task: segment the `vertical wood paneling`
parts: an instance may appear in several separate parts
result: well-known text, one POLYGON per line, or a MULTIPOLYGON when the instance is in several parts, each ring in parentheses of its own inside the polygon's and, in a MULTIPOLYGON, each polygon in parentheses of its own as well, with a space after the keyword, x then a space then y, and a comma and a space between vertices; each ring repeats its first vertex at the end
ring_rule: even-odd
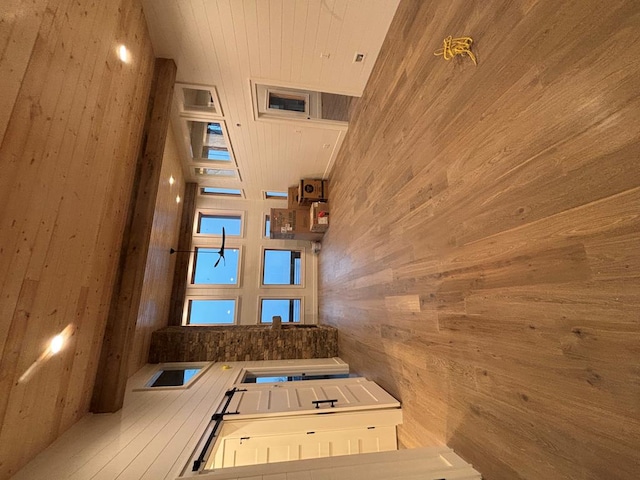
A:
POLYGON ((98 413, 113 413, 122 408, 129 368, 129 359, 133 345, 147 263, 152 261, 148 256, 161 172, 169 122, 169 115, 172 102, 176 71, 176 66, 172 59, 156 59, 142 135, 143 141, 136 162, 136 168, 131 186, 132 192, 122 239, 122 246, 102 346, 95 385, 91 402, 91 411, 98 413))
POLYGON ((640 463, 640 326, 638 314, 640 302, 639 142, 632 126, 640 123, 640 42, 633 33, 640 27, 640 7, 629 2, 560 4, 544 0, 524 5, 507 2, 402 2, 364 94, 355 110, 351 125, 331 176, 332 226, 324 240, 320 263, 320 319, 340 330, 340 355, 358 372, 374 379, 402 400, 405 422, 398 431, 404 447, 446 443, 489 479, 635 479, 640 463), (432 55, 447 35, 471 35, 479 66, 462 57, 449 62, 432 55), (620 43, 627 47, 616 58, 609 54, 620 43))
POLYGON ((169 128, 160 175, 160 181, 156 201, 142 290, 128 372, 129 376, 145 365, 147 361, 152 332, 168 325, 173 281, 173 269, 177 259, 169 255, 169 250, 177 244, 182 207, 185 201, 185 187, 179 151, 171 129, 169 128), (171 176, 176 180, 172 186, 169 181, 171 176), (176 203, 176 196, 180 196, 182 203, 176 203))
POLYGON ((3 401, 0 440, 0 478, 6 478, 86 413, 95 374, 95 358, 98 353, 128 199, 130 180, 139 144, 141 120, 144 116, 150 79, 151 47, 140 5, 135 2, 102 4, 64 1, 60 2, 3 2, 0 65, 2 84, 2 123, 0 195, 4 206, 0 212, 1 267, 0 280, 0 378, 3 401), (18 383, 18 378, 39 356, 53 336, 71 322, 76 330, 63 352, 47 361, 27 382, 18 383), (130 50, 132 63, 122 64, 116 56, 116 47, 121 42, 130 50))
MULTIPOLYGON (((174 326, 182 324, 182 316, 186 291, 190 257, 189 255, 177 254, 174 261, 174 268, 167 325, 174 326)), ((198 185, 190 182, 185 185, 184 193, 184 198, 182 204, 182 213, 178 229, 177 240, 170 248, 174 248, 179 251, 187 251, 192 249, 193 226, 196 212, 196 201, 198 193, 198 185)))

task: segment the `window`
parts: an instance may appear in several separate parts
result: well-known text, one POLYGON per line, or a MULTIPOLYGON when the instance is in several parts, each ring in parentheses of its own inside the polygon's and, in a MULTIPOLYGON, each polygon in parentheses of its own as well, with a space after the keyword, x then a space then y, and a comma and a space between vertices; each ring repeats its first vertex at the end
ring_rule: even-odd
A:
POLYGON ((221 149, 217 147, 203 147, 203 159, 214 161, 229 162, 231 161, 231 157, 227 149, 221 149))
POLYGON ((265 215, 265 224, 264 237, 269 238, 270 238, 270 215, 265 215))
POLYGON ((186 323, 192 325, 230 325, 235 323, 236 313, 236 299, 188 299, 187 319, 186 323))
POLYGON ((225 162, 231 162, 232 157, 230 145, 223 120, 215 121, 206 121, 186 120, 186 127, 189 134, 190 154, 192 159, 197 161, 202 159, 205 160, 225 162))
POLYGON ((190 388, 211 366, 213 362, 173 362, 169 363, 162 363, 157 365, 154 373, 148 379, 143 381, 138 387, 134 386, 133 391, 166 390, 178 390, 190 388))
POLYGON ((182 113, 190 113, 196 115, 222 115, 222 111, 215 87, 213 86, 184 84, 176 83, 175 89, 176 93, 176 97, 182 113))
POLYGON ((215 265, 219 258, 218 252, 219 248, 207 248, 195 247, 194 265, 191 283, 195 285, 238 285, 239 279, 240 250, 236 248, 225 249, 225 258, 219 262, 217 268, 215 265))
MULTIPOLYGON (((285 375, 275 376, 271 374, 263 374, 253 375, 249 373, 246 374, 241 383, 267 383, 300 381, 317 380, 336 379, 349 378, 353 376, 348 373, 315 374, 308 375, 304 373, 297 375, 285 375)), ((356 377, 355 373, 353 377, 356 377)))
POLYGON ((199 176, 222 177, 228 178, 232 178, 237 176, 237 170, 233 169, 207 168, 209 167, 194 167, 194 173, 199 176))
POLYGON ((268 200, 269 199, 275 199, 286 200, 287 198, 288 193, 286 192, 274 191, 264 191, 264 198, 268 200))
POLYGON ((263 272, 262 285, 301 285, 301 271, 302 267, 301 252, 302 251, 265 249, 263 252, 263 272))
POLYGON ((244 195, 241 189, 224 188, 212 187, 204 187, 200 188, 200 195, 207 195, 227 197, 237 197, 242 198, 244 195))
POLYGON ((222 228, 224 227, 226 236, 241 236, 242 232, 242 215, 205 214, 207 213, 198 212, 196 233, 203 235, 222 235, 222 228))
POLYGON ((277 299, 273 298, 267 299, 261 299, 260 323, 272 323, 272 316, 279 316, 282 318, 282 322, 300 322, 301 310, 301 299, 277 299))
POLYGON ((297 112, 305 112, 307 109, 307 96, 296 94, 270 91, 268 94, 268 108, 270 109, 283 110, 297 112))
POLYGON ((310 120, 317 120, 321 119, 322 107, 321 96, 320 92, 280 86, 260 84, 252 82, 252 95, 254 115, 255 120, 268 119, 276 121, 285 121, 289 120, 306 122, 310 120))
POLYGON ((175 369, 170 369, 160 370, 152 379, 148 387, 154 387, 185 386, 200 370, 200 368, 177 368, 175 369))

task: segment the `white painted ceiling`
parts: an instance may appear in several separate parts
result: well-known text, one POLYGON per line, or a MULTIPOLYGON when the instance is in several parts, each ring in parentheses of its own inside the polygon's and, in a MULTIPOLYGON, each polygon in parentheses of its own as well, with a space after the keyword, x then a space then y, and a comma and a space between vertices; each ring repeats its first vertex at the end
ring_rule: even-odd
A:
MULTIPOLYGON (((264 190, 284 191, 303 177, 326 177, 344 137, 345 131, 303 121, 297 124, 256 121, 253 114, 250 80, 265 84, 295 87, 323 92, 361 96, 399 1, 395 0, 142 0, 156 56, 174 59, 178 68, 176 81, 191 84, 214 85, 219 96, 224 120, 241 179, 199 179, 194 176, 186 145, 180 144, 187 181, 197 181, 202 185, 242 188, 249 199, 260 199, 264 190), (366 53, 363 63, 354 63, 355 52, 366 53)), ((177 138, 185 137, 176 103, 172 115, 172 124, 177 138)))

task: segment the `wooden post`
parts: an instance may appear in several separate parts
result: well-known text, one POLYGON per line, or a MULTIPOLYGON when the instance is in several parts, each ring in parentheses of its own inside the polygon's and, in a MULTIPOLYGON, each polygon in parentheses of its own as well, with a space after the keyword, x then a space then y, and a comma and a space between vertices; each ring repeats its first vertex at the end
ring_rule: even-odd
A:
MULTIPOLYGON (((176 253, 175 265, 172 292, 169 311, 168 325, 173 326, 179 326, 182 322, 182 315, 187 284, 186 279, 188 270, 190 255, 186 253, 176 253)), ((185 185, 184 198, 178 240, 177 250, 182 251, 191 250, 191 245, 193 234, 193 225, 195 214, 195 206, 198 187, 196 183, 188 183, 185 185)))
POLYGON ((124 230, 118 271, 113 291, 91 403, 91 411, 95 413, 115 412, 122 407, 128 374, 128 361, 133 342, 153 220, 156 199, 172 100, 177 66, 172 59, 156 59, 140 153, 133 184, 127 223, 124 230))

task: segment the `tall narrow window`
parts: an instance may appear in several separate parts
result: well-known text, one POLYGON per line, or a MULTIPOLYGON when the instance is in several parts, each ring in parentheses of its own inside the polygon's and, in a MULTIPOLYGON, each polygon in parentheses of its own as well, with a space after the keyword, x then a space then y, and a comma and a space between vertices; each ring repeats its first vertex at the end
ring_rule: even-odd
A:
POLYGON ((261 304, 260 323, 271 323, 273 316, 280 316, 283 322, 300 322, 301 310, 301 299, 262 299, 261 304))
POLYGON ((243 193, 241 189, 226 188, 212 187, 201 187, 200 192, 201 195, 206 195, 226 197, 243 197, 243 193))
POLYGON ((237 170, 233 169, 208 168, 204 167, 194 167, 193 171, 196 175, 200 176, 209 177, 223 177, 228 178, 237 177, 237 170))
POLYGON ((226 236, 240 236, 242 229, 242 215, 236 215, 206 214, 201 212, 198 215, 198 220, 196 233, 207 235, 222 235, 222 229, 224 226, 226 236))
POLYGON ((225 258, 219 261, 218 248, 205 248, 197 247, 195 250, 192 280, 191 284, 210 285, 237 285, 239 273, 239 249, 225 249, 225 258), (218 261, 218 267, 214 266, 218 261))
POLYGON ((197 161, 201 159, 207 160, 227 162, 231 160, 231 147, 222 121, 208 121, 210 122, 191 120, 186 120, 186 126, 189 132, 192 159, 197 161))
POLYGON ((302 266, 301 257, 301 251, 287 250, 279 250, 265 249, 263 261, 263 285, 301 285, 301 270, 302 266))
POLYGON ((236 307, 236 301, 232 299, 189 299, 188 305, 187 323, 193 325, 227 325, 235 323, 236 307))
POLYGON ((286 192, 274 191, 264 191, 264 198, 267 199, 271 199, 286 200, 287 198, 288 193, 286 192))
POLYGON ((264 235, 266 238, 270 238, 270 215, 265 215, 265 226, 264 235))

